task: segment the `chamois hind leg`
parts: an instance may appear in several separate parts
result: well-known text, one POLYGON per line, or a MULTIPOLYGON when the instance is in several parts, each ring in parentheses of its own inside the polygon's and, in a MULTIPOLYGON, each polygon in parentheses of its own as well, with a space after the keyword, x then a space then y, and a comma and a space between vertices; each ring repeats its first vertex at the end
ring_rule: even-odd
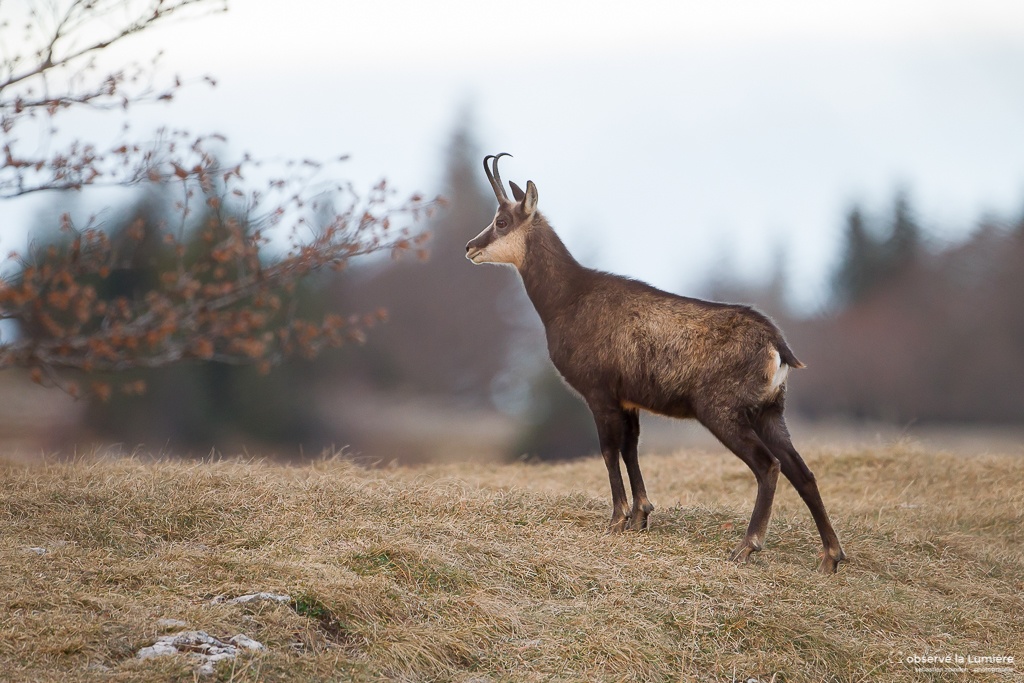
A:
POLYGON ((629 519, 629 509, 620 467, 619 460, 625 437, 625 426, 620 407, 612 409, 592 409, 597 428, 600 446, 608 472, 612 496, 613 511, 609 526, 609 533, 618 533, 624 531, 629 519))
POLYGON ((757 482, 757 495, 748 527, 743 539, 730 554, 729 560, 739 563, 747 562, 751 554, 762 549, 769 523, 780 466, 779 461, 761 440, 751 425, 744 419, 737 417, 736 421, 728 422, 721 420, 701 420, 704 425, 730 450, 748 465, 753 472, 757 482))
POLYGON ((767 408, 757 421, 756 428, 759 436, 780 462, 782 472, 795 488, 809 509, 815 522, 820 535, 823 547, 823 559, 818 571, 829 574, 837 571, 839 563, 847 558, 833 528, 820 496, 815 477, 793 445, 783 416, 781 404, 767 408))
POLYGON ((625 410, 622 414, 624 426, 624 438, 622 453, 629 479, 633 501, 629 522, 627 526, 628 530, 642 531, 647 529, 649 514, 655 509, 648 499, 638 461, 639 415, 638 410, 625 410))

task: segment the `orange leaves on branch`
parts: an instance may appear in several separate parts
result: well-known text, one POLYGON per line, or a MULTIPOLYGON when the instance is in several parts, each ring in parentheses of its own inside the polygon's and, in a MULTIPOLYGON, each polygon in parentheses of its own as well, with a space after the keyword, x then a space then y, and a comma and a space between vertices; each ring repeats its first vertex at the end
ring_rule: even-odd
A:
POLYGON ((192 339, 191 348, 192 354, 196 357, 201 359, 208 360, 212 358, 214 354, 214 344, 209 338, 198 338, 193 340, 192 339))
POLYGON ((128 237, 133 241, 140 242, 145 238, 146 232, 146 222, 144 218, 139 217, 132 222, 127 231, 128 237))
POLYGON ((261 340, 252 338, 240 338, 232 340, 230 346, 230 350, 247 358, 254 360, 263 358, 267 349, 266 343, 261 340))
POLYGON ((118 352, 117 347, 121 345, 122 337, 119 335, 112 339, 96 338, 90 339, 87 345, 90 356, 94 362, 115 360, 118 356, 118 352))
POLYGON ((142 395, 146 389, 146 383, 143 379, 130 382, 126 382, 120 386, 121 391, 126 395, 142 395))
MULTIPOLYGON (((107 205, 79 225, 70 211, 59 216, 59 237, 22 255, 12 253, 11 277, 0 276, 0 317, 18 324, 20 336, 0 338, 0 368, 27 366, 34 381, 78 394, 78 385, 60 380, 59 371, 112 372, 169 365, 184 359, 218 360, 254 364, 262 373, 291 352, 312 357, 328 346, 365 338, 365 331, 385 318, 384 314, 306 320, 297 311, 306 290, 298 285, 322 268, 342 269, 351 258, 381 252, 405 253, 419 244, 403 227, 431 206, 419 194, 402 203, 384 180, 359 197, 349 183, 329 177, 343 156, 326 164, 312 158, 280 164, 282 172, 266 172, 269 165, 245 155, 239 163, 225 164, 216 156, 225 138, 163 127, 146 139, 132 139, 127 123, 118 137, 101 142, 74 139, 66 143, 56 122, 67 111, 83 107, 101 111, 174 97, 187 82, 175 76, 161 86, 152 71, 154 62, 93 74, 91 87, 85 79, 52 79, 47 74, 93 68, 87 61, 110 45, 203 0, 162 0, 105 14, 97 3, 52 4, 53 22, 37 21, 36 31, 57 31, 50 39, 84 47, 66 62, 44 50, 33 54, 11 46, 25 78, 0 90, 0 200, 48 190, 88 191, 92 186, 149 187, 162 194, 158 209, 141 202, 130 211, 107 205), (113 30, 116 37, 106 42, 94 29, 113 30), (43 145, 33 132, 44 119, 43 145), (259 187, 248 178, 268 178, 259 187)), ((90 377, 84 383, 90 393, 106 401, 114 390, 108 381, 90 377)), ((145 390, 142 382, 128 382, 119 389, 128 394, 145 390)))
POLYGON ((70 297, 67 292, 59 291, 52 291, 47 294, 46 300, 49 307, 58 311, 65 311, 68 309, 70 301, 70 297))
POLYGON ((103 402, 107 402, 110 398, 112 393, 112 388, 110 384, 106 382, 93 382, 90 387, 92 392, 97 398, 103 402))
MULTIPOLYGON (((325 348, 365 340, 369 329, 387 319, 384 311, 345 317, 333 313, 310 321, 297 313, 297 301, 309 290, 298 285, 320 269, 341 269, 353 258, 378 252, 400 254, 417 248, 425 239, 398 224, 415 216, 422 198, 392 206, 392 191, 382 182, 363 200, 346 188, 349 203, 330 213, 336 199, 306 192, 313 176, 328 167, 308 160, 294 164, 296 175, 274 178, 263 191, 242 185, 250 160, 225 168, 196 140, 187 145, 179 133, 167 131, 163 157, 142 146, 126 144, 107 147, 120 159, 140 158, 139 181, 159 181, 162 193, 159 216, 141 202, 123 228, 111 230, 92 217, 81 226, 67 212, 59 218, 61 239, 14 258, 20 266, 16 277, 0 281, 0 315, 21 325, 25 338, 0 344, 0 367, 26 365, 36 381, 71 391, 73 385, 58 380, 55 371, 72 368, 89 374, 169 365, 185 359, 251 364, 263 373, 290 354, 313 358, 325 348)), ((69 174, 80 160, 94 155, 94 148, 84 145, 61 158, 60 166, 69 174)), ((88 393, 107 401, 116 389, 107 379, 87 381, 88 393)), ((125 394, 143 391, 145 385, 128 383, 116 387, 125 394)), ((110 208, 99 215, 117 215, 118 209, 110 208)))

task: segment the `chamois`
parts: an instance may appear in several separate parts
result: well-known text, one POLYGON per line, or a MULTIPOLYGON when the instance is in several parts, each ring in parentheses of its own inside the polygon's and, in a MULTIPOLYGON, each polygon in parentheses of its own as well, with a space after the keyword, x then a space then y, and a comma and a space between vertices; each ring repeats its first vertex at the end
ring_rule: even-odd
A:
POLYGON ((538 190, 531 180, 524 190, 510 182, 514 200, 506 194, 497 168, 501 154, 484 157, 484 170, 499 203, 492 223, 466 245, 467 258, 475 264, 495 263, 514 265, 544 325, 550 357, 556 368, 592 411, 610 481, 613 511, 608 531, 645 530, 654 507, 648 499, 638 462, 639 409, 676 418, 695 418, 752 469, 757 481, 756 501, 746 533, 729 558, 741 564, 763 547, 780 470, 790 480, 810 510, 824 546, 820 572, 833 573, 846 558, 822 502, 814 476, 792 444, 783 415, 788 370, 804 367, 788 346, 781 332, 767 317, 747 306, 708 302, 667 293, 639 281, 587 268, 577 262, 538 210, 538 190), (627 468, 633 503, 629 508, 619 463, 620 454, 627 468))

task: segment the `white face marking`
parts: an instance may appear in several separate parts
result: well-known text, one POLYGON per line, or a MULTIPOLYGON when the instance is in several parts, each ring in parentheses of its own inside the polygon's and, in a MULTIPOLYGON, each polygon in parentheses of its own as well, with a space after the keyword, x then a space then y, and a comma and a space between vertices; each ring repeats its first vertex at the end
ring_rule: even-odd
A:
POLYGON ((504 235, 498 235, 493 222, 473 240, 482 239, 489 235, 490 241, 485 247, 469 251, 466 256, 475 264, 491 263, 508 264, 520 268, 525 258, 525 229, 513 229, 504 235))

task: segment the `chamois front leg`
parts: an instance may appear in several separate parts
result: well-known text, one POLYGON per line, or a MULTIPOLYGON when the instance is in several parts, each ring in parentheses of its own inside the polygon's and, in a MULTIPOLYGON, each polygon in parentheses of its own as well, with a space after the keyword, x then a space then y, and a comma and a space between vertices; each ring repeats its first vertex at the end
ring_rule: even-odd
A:
POLYGON ((633 500, 632 509, 628 526, 628 530, 642 531, 646 530, 648 525, 648 516, 655 508, 648 499, 638 461, 639 419, 639 412, 635 410, 626 410, 622 413, 624 426, 624 441, 622 453, 630 483, 633 500))
POLYGON ((619 462, 621 450, 624 442, 624 423, 620 409, 611 410, 593 409, 594 417, 597 428, 601 451, 608 471, 611 490, 613 511, 609 525, 609 533, 619 533, 625 530, 629 519, 629 509, 619 462))

